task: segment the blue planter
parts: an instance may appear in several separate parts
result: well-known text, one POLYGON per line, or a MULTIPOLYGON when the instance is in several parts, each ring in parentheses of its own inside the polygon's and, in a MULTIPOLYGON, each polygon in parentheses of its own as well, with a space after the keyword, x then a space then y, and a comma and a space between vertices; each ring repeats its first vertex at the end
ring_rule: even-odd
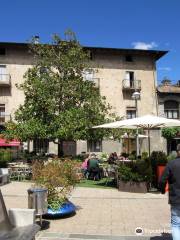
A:
POLYGON ((67 202, 63 204, 62 204, 60 208, 56 210, 54 210, 49 207, 48 208, 47 213, 43 215, 43 218, 59 218, 68 216, 74 214, 76 210, 76 208, 74 204, 71 202, 69 201, 67 202))

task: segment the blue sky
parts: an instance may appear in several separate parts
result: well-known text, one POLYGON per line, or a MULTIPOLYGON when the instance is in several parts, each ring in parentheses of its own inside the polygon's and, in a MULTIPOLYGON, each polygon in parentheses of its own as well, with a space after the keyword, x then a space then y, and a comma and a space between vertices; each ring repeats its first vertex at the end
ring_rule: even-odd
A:
POLYGON ((180 0, 65 0, 16 0, 10 1, 1 1, 1 9, 0 20, 1 24, 0 33, 0 41, 17 42, 25 42, 35 35, 39 35, 42 41, 46 42, 50 40, 50 36, 54 33, 58 33, 62 36, 65 30, 69 28, 75 32, 80 43, 84 45, 93 46, 127 48, 134 48, 134 47, 159 50, 169 50, 168 54, 158 61, 157 67, 158 73, 158 81, 162 80, 166 75, 174 82, 180 79, 179 67, 180 59, 180 19, 179 15, 180 9, 180 0))

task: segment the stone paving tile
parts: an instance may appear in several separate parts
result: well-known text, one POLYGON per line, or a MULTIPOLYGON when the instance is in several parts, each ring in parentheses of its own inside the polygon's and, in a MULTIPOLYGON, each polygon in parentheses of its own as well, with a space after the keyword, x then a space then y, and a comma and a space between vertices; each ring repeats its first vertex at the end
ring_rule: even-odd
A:
MULTIPOLYGON (((169 205, 167 203, 167 195, 163 195, 151 193, 143 194, 118 192, 116 189, 107 189, 77 188, 72 192, 71 199, 78 207, 76 215, 70 218, 55 220, 50 220, 50 228, 40 232, 40 236, 45 233, 54 232, 64 234, 72 233, 107 235, 111 236, 134 235, 135 227, 142 227, 150 235, 157 230, 161 231, 170 229, 169 221, 170 217, 169 205)), ((22 208, 27 207, 27 189, 33 184, 29 183, 14 182, 10 184, 2 186, 1 189, 5 197, 5 201, 7 208, 12 207, 18 207, 22 208)))

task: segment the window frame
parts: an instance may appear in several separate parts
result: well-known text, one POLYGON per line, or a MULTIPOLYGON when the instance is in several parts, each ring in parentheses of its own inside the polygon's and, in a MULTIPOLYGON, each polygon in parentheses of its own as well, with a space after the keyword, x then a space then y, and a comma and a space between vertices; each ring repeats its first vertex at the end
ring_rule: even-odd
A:
POLYGON ((136 109, 126 109, 126 119, 133 119, 133 118, 136 118, 136 109), (129 114, 131 117, 128 117, 128 112, 130 112, 130 114, 129 114), (134 114, 134 117, 133 117, 134 114), (133 114, 133 113, 135 113, 133 114), (132 113, 133 112, 133 113, 132 113))
POLYGON ((1 124, 4 123, 5 123, 6 109, 5 104, 0 104, 0 122, 1 124), (4 110, 5 111, 1 111, 3 108, 4 110), (3 114, 2 115, 2 113, 3 113, 3 114))
POLYGON ((89 140, 88 142, 87 140, 87 145, 88 151, 93 152, 102 152, 102 140, 89 140), (99 147, 96 146, 99 145, 99 147))
POLYGON ((37 153, 42 153, 40 154, 45 153, 49 153, 49 139, 42 139, 36 138, 38 139, 34 139, 33 142, 33 151, 37 153))
POLYGON ((173 100, 168 100, 164 102, 164 113, 166 118, 171 119, 179 119, 179 103, 177 101, 173 100))

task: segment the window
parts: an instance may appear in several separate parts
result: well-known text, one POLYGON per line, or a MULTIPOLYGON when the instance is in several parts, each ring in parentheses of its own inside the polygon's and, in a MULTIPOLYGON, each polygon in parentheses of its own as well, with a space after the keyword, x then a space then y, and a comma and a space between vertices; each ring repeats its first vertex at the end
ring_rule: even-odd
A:
POLYGON ((133 62, 133 59, 131 55, 126 55, 125 58, 126 62, 133 62))
POLYGON ((5 123, 5 104, 0 104, 0 124, 5 123))
POLYGON ((101 152, 102 150, 102 141, 98 140, 99 141, 88 141, 88 151, 93 152, 101 152))
POLYGON ((129 87, 134 87, 134 72, 130 71, 127 71, 126 74, 126 83, 127 81, 126 85, 127 83, 129 87))
POLYGON ((164 103, 164 111, 166 118, 173 119, 178 119, 179 117, 179 103, 175 101, 167 101, 165 102, 164 103))
POLYGON ((47 139, 35 139, 33 142, 33 151, 35 151, 37 153, 45 153, 49 152, 49 140, 47 139))
POLYGON ((136 117, 136 110, 134 109, 130 109, 126 110, 126 117, 127 119, 131 119, 136 117))
POLYGON ((0 55, 5 55, 6 53, 6 49, 4 48, 0 48, 0 55))
POLYGON ((6 65, 0 65, 0 81, 5 81, 7 76, 7 72, 6 65))

